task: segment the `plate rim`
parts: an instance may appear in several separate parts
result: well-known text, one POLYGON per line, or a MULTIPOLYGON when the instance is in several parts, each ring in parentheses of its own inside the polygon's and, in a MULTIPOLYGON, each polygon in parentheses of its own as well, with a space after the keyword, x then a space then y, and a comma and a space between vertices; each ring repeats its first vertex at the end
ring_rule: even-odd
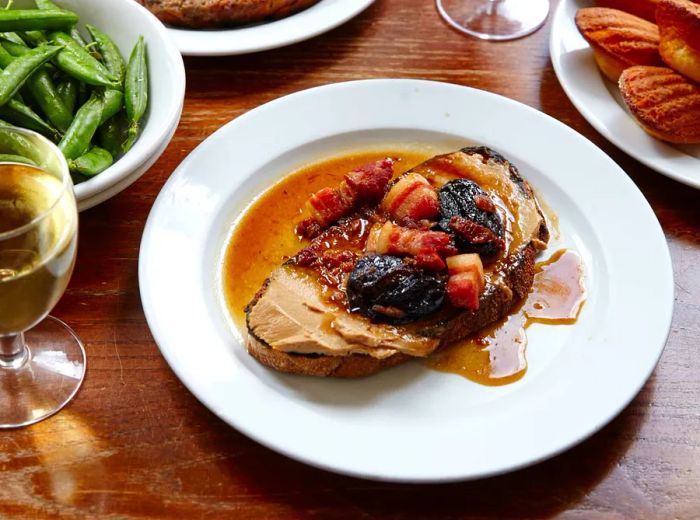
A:
POLYGON ((298 461, 327 470, 356 477, 381 481, 423 483, 462 481, 488 477, 510 472, 532 465, 555 456, 588 438, 619 414, 637 395, 656 367, 665 347, 670 330, 673 311, 673 273, 669 249, 660 225, 647 201, 635 185, 618 165, 588 139, 559 121, 526 105, 505 97, 465 86, 433 81, 405 79, 372 79, 330 84, 294 93, 264 104, 230 121, 204 141, 183 161, 163 187, 153 206, 144 230, 139 257, 139 273, 140 291, 147 322, 160 351, 178 378, 200 402, 225 422, 258 443, 298 461), (548 120, 562 131, 569 132, 587 146, 596 150, 619 173, 621 182, 625 182, 639 196, 639 200, 650 213, 656 225, 655 231, 664 244, 660 259, 667 268, 666 276, 669 283, 670 295, 666 304, 665 327, 663 331, 664 341, 656 348, 653 362, 644 373, 630 396, 615 406, 615 411, 599 423, 589 425, 586 431, 570 439, 553 450, 549 450, 536 457, 517 464, 513 464, 487 472, 461 474, 438 477, 430 476, 423 478, 414 475, 400 476, 349 470, 308 458, 258 435, 245 426, 227 417, 213 406, 191 385, 170 353, 161 343, 160 333, 154 323, 155 319, 151 305, 151 295, 145 289, 146 268, 144 258, 160 205, 171 187, 195 159, 209 139, 219 134, 242 118, 254 117, 258 110, 269 110, 279 103, 286 103, 296 96, 309 95, 319 89, 341 88, 353 84, 379 84, 385 82, 413 83, 423 86, 449 86, 476 92, 512 106, 516 105, 525 110, 534 112, 548 120))
MULTIPOLYGON (((647 157, 624 139, 607 130, 604 123, 600 119, 586 104, 577 93, 575 82, 569 80, 561 61, 562 54, 556 49, 562 40, 557 38, 561 32, 565 30, 564 26, 568 21, 565 12, 576 0, 562 0, 557 6, 552 18, 552 24, 549 41, 549 53, 556 76, 559 83, 570 101, 589 124, 608 141, 628 155, 661 175, 693 188, 700 189, 700 175, 695 179, 690 178, 686 175, 680 174, 673 169, 673 165, 667 164, 665 159, 659 158, 647 157)), ((612 98, 611 103, 633 121, 632 116, 612 98)), ((655 140, 662 146, 674 148, 672 144, 666 143, 660 140, 655 140)), ((698 160, 698 171, 700 171, 700 160, 698 160)), ((610 96, 606 88, 605 96, 610 96)), ((646 134, 639 126, 639 131, 646 134)), ((591 60, 593 59, 591 50, 591 60)))
MULTIPOLYGON (((182 56, 201 57, 216 57, 242 55, 280 48, 310 39, 337 28, 357 16, 375 2, 375 0, 341 0, 346 9, 333 18, 326 19, 320 18, 317 25, 311 25, 311 30, 302 31, 296 34, 257 42, 254 37, 258 36, 254 31, 258 26, 235 28, 213 29, 215 30, 189 29, 166 25, 166 29, 171 36, 182 56), (196 46, 186 43, 184 35, 200 34, 218 34, 233 35, 242 30, 249 30, 253 35, 253 42, 236 42, 223 46, 216 46, 209 42, 201 46, 196 46)), ((261 24, 260 27, 268 27, 272 24, 284 23, 286 25, 296 16, 304 13, 304 11, 316 8, 322 1, 290 16, 261 24)), ((317 15, 312 11, 312 18, 317 15)), ((205 41, 210 40, 206 36, 205 41)))

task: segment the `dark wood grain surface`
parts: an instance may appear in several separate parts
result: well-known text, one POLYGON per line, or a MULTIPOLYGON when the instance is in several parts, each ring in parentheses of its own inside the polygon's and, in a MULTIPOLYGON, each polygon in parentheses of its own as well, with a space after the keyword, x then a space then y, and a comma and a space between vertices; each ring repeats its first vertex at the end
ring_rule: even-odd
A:
POLYGON ((380 0, 349 23, 321 37, 283 49, 242 57, 186 60, 188 88, 182 120, 170 147, 151 170, 124 193, 81 215, 80 251, 76 271, 68 290, 54 313, 74 327, 86 344, 90 368, 82 390, 64 412, 35 426, 0 433, 0 518, 239 518, 502 518, 700 519, 700 193, 655 173, 607 143, 577 112, 557 82, 548 54, 549 25, 527 39, 501 44, 480 42, 451 31, 440 19, 431 0, 380 0), (570 451, 528 469, 482 481, 445 485, 416 486, 376 483, 338 476, 302 465, 259 446, 217 419, 185 389, 164 362, 148 330, 139 299, 137 269, 140 236, 151 205, 165 180, 192 149, 223 124, 262 103, 304 88, 340 81, 376 77, 426 78, 479 87, 517 100, 548 113, 591 139, 622 166, 648 199, 663 226, 671 252, 675 276, 675 312, 670 336, 658 368, 632 404, 603 430, 570 451))

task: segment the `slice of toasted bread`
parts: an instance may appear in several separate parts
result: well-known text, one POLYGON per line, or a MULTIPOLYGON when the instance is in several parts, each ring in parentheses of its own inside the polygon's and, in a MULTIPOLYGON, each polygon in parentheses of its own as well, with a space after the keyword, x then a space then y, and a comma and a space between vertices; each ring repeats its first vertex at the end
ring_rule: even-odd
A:
POLYGON ((659 0, 597 0, 596 4, 601 7, 612 8, 627 12, 634 15, 645 19, 654 23, 656 8, 659 0))
POLYGON ((417 357, 424 357, 439 348, 464 338, 505 316, 518 301, 527 295, 533 283, 536 253, 548 242, 549 234, 545 221, 529 185, 509 162, 493 151, 482 147, 465 149, 455 153, 436 157, 418 166, 412 170, 425 174, 454 176, 457 166, 463 175, 474 180, 492 175, 502 176, 492 184, 502 186, 522 209, 523 221, 516 223, 515 235, 526 233, 517 243, 513 241, 504 256, 498 260, 489 276, 486 288, 481 296, 479 310, 467 311, 446 307, 426 319, 403 325, 373 323, 365 317, 342 309, 319 298, 320 288, 318 281, 291 260, 275 270, 247 307, 246 316, 249 335, 247 351, 261 363, 278 371, 310 376, 357 377, 366 376, 417 357), (314 352, 314 341, 328 345, 329 353, 314 352))
POLYGON ((672 68, 695 81, 700 82, 700 6, 688 0, 660 0, 656 15, 660 33, 660 54, 665 63, 672 68))
POLYGON ((625 70, 620 78, 619 85, 624 101, 640 125, 651 135, 662 140, 674 143, 700 143, 700 86, 674 71, 665 67, 636 66, 625 70))
POLYGON ((151 11, 164 23, 176 26, 198 28, 220 27, 232 25, 238 25, 285 17, 309 7, 320 0, 136 0, 151 11))
POLYGON ((639 17, 616 9, 594 7, 578 9, 575 20, 578 29, 591 46, 594 52, 594 57, 603 74, 612 81, 617 82, 623 70, 633 65, 647 65, 654 66, 663 64, 658 51, 659 41, 659 32, 656 25, 639 17))

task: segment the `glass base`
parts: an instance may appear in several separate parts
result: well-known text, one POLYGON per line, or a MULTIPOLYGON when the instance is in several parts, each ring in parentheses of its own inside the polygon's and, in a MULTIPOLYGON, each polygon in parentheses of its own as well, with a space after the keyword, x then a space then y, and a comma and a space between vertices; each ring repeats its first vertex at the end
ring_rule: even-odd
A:
POLYGON ((85 350, 81 342, 72 330, 62 321, 49 316, 33 328, 23 334, 28 348, 13 360, 4 360, 0 365, 0 428, 11 428, 29 425, 45 419, 62 409, 74 396, 81 385, 85 374, 86 362, 85 350))
POLYGON ((468 35, 487 40, 509 40, 523 37, 539 29, 545 23, 549 10, 549 0, 436 0, 437 9, 441 15, 451 26, 468 35))

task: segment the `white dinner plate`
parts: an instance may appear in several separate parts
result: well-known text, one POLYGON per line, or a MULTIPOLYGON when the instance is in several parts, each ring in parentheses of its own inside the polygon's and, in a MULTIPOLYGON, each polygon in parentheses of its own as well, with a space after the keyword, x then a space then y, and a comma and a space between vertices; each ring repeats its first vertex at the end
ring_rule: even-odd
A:
POLYGON ((554 13, 550 42, 550 54, 558 79, 569 98, 586 120, 607 139, 628 154, 659 173, 696 188, 700 188, 700 145, 672 145, 651 137, 640 127, 628 112, 616 85, 603 77, 596 65, 589 45, 580 34, 574 22, 575 13, 580 8, 596 5, 592 0, 562 0, 554 13))
POLYGON ((293 44, 316 36, 333 29, 349 20, 367 8, 375 0, 322 0, 316 4, 294 15, 277 20, 240 27, 217 29, 190 29, 169 27, 169 31, 181 53, 187 56, 218 56, 244 54, 277 48, 293 44))
POLYGON ((468 479, 497 474, 532 464, 566 449, 600 429, 630 402, 653 370, 666 342, 674 300, 670 255, 661 228, 646 200, 622 170, 593 144, 563 124, 527 106, 493 94, 456 85, 416 80, 369 80, 330 85, 300 92, 268 103, 232 121, 201 144, 168 179, 149 216, 141 246, 139 272, 141 296, 148 323, 165 359, 191 392, 223 420, 260 443, 300 461, 345 474, 381 480, 423 482, 468 479), (234 219, 254 197, 284 175, 309 162, 356 150, 401 145, 429 147, 438 152, 476 143, 488 144, 511 160, 559 216, 561 238, 553 241, 544 257, 565 246, 579 251, 585 264, 588 299, 575 326, 532 326, 528 331, 528 373, 517 383, 500 387, 481 386, 456 375, 436 372, 415 361, 362 380, 318 379, 280 374, 265 368, 249 357, 222 304, 221 259, 234 219))

